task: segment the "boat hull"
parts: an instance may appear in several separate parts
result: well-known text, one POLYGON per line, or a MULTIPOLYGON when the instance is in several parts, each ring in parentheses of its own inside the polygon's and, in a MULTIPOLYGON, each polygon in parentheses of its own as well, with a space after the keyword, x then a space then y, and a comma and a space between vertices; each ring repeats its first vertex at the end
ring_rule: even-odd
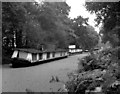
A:
POLYGON ((23 66, 27 65, 30 65, 32 63, 27 60, 17 58, 13 58, 12 61, 12 67, 17 67, 25 65, 23 66))
POLYGON ((12 61, 12 67, 18 67, 25 66, 29 66, 33 65, 46 63, 49 62, 56 60, 63 59, 63 58, 67 58, 69 56, 62 56, 64 57, 51 58, 44 60, 39 61, 31 62, 27 60, 17 58, 13 58, 12 61))

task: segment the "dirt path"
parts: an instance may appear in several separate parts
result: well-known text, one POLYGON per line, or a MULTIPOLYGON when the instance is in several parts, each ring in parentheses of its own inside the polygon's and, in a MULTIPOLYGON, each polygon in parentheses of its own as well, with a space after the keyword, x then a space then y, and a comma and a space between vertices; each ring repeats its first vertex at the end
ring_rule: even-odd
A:
POLYGON ((54 92, 58 91, 58 89, 62 88, 64 84, 60 82, 54 82, 50 83, 50 81, 52 78, 52 76, 56 77, 56 76, 58 77, 60 81, 62 81, 66 82, 68 79, 67 74, 71 72, 72 72, 77 69, 77 67, 78 57, 82 57, 81 58, 87 54, 80 54, 82 55, 77 55, 71 56, 67 58, 51 62, 35 66, 22 68, 3 68, 2 71, 2 91, 5 92, 24 92, 27 90, 25 89, 31 90, 35 92, 49 92, 53 91, 54 92))

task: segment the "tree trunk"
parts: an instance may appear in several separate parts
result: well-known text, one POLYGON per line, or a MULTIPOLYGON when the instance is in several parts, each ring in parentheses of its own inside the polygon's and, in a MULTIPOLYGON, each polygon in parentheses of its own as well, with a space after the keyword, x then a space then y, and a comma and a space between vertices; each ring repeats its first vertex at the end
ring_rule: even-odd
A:
POLYGON ((21 30, 17 32, 16 33, 16 46, 17 48, 21 48, 22 46, 22 30, 21 30))

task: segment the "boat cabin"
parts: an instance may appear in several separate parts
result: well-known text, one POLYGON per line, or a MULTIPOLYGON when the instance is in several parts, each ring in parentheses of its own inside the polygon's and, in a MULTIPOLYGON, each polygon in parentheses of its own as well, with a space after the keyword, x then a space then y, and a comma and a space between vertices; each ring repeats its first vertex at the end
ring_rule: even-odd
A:
POLYGON ((15 58, 23 60, 26 60, 32 63, 36 62, 41 61, 52 59, 63 57, 68 56, 68 52, 65 50, 61 50, 63 49, 49 51, 49 50, 42 51, 34 49, 21 49, 18 48, 14 49, 14 50, 13 54, 11 58, 15 58))

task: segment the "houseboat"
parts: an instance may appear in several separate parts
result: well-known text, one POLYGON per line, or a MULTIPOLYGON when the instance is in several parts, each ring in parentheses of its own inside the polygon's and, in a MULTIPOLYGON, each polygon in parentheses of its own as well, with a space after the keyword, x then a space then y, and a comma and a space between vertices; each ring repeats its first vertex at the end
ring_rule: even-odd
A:
POLYGON ((18 48, 14 49, 14 50, 13 54, 11 58, 12 58, 12 66, 16 66, 20 64, 24 64, 22 65, 26 64, 30 64, 39 62, 40 63, 44 61, 55 60, 56 59, 63 58, 68 56, 68 52, 67 51, 62 49, 54 50, 48 50, 42 51, 34 49, 23 49, 18 48))
POLYGON ((76 45, 70 45, 68 46, 69 50, 69 53, 70 55, 80 53, 82 53, 82 49, 76 47, 76 45))

